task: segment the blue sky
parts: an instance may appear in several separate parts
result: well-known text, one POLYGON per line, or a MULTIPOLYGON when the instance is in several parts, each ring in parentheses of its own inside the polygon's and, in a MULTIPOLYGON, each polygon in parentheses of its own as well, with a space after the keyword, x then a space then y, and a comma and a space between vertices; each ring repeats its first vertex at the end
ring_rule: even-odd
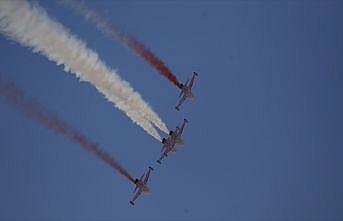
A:
POLYGON ((94 140, 110 153, 135 176, 140 176, 149 164, 154 166, 150 184, 153 193, 139 198, 134 208, 128 202, 132 195, 133 185, 107 165, 65 138, 26 118, 0 97, 0 175, 0 220, 92 220, 96 219, 121 220, 163 220, 186 219, 257 220, 342 220, 343 188, 342 86, 343 56, 343 4, 339 1, 285 1, 175 2, 154 2, 92 1, 87 4, 135 36, 163 59, 180 80, 185 81, 194 70, 200 74, 194 88, 196 101, 185 103, 181 112, 174 111, 178 93, 176 88, 119 42, 105 36, 76 13, 53 1, 40 1, 40 5, 54 18, 87 43, 110 67, 114 68, 139 91, 171 129, 186 117, 190 121, 184 132, 185 146, 159 166, 154 163, 162 146, 108 102, 89 83, 81 83, 72 75, 65 73, 61 67, 0 36, 0 75, 15 82, 43 105, 63 118, 94 140))

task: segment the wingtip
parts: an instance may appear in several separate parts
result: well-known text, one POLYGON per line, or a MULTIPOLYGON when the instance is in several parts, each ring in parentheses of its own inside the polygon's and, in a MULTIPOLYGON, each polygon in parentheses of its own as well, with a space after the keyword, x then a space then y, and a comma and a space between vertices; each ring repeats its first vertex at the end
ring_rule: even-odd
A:
POLYGON ((195 72, 193 72, 195 76, 198 76, 197 72, 193 71, 195 72))
POLYGON ((189 121, 185 118, 184 119, 184 120, 187 124, 189 121))
POLYGON ((134 205, 134 202, 130 201, 130 204, 133 205, 134 205))
POLYGON ((153 167, 149 166, 149 169, 154 170, 153 167))

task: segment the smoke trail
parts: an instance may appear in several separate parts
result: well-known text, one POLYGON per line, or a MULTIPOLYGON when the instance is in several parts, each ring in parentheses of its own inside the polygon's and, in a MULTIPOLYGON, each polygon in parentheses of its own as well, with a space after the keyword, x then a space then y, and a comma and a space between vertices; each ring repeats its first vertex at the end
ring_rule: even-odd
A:
POLYGON ((168 131, 167 127, 164 125, 158 116, 143 100, 139 94, 133 90, 129 83, 121 79, 115 71, 110 69, 98 58, 98 54, 87 48, 85 43, 69 33, 62 25, 50 19, 44 10, 37 5, 32 5, 25 1, 19 1, 13 0, 11 1, 0 1, 0 32, 9 38, 14 40, 27 47, 31 47, 34 53, 40 53, 46 56, 49 60, 53 61, 58 65, 64 65, 64 70, 68 72, 73 73, 82 81, 87 81, 94 85, 98 91, 104 94, 106 98, 135 122, 156 139, 161 140, 160 136, 152 124, 155 125, 164 131, 168 131), (156 116, 158 120, 155 122, 145 117, 151 115, 156 116))
POLYGON ((88 20, 92 22, 103 32, 111 37, 116 37, 128 47, 137 55, 150 64, 154 68, 162 75, 166 77, 167 79, 178 87, 181 88, 180 82, 178 81, 176 77, 161 59, 157 57, 154 53, 147 48, 140 42, 132 36, 127 33, 125 33, 117 26, 113 24, 101 17, 94 11, 87 7, 84 2, 72 0, 62 0, 62 3, 78 11, 88 20))
POLYGON ((41 107, 39 103, 31 98, 27 97, 23 91, 18 88, 12 83, 5 83, 0 81, 0 95, 6 98, 9 103, 10 103, 18 109, 25 115, 30 118, 35 120, 50 129, 69 138, 72 141, 78 144, 83 148, 99 158, 130 180, 132 182, 134 182, 134 178, 130 175, 126 169, 117 162, 110 156, 99 147, 99 145, 93 142, 88 138, 73 128, 64 121, 55 115, 50 113, 45 109, 41 107))

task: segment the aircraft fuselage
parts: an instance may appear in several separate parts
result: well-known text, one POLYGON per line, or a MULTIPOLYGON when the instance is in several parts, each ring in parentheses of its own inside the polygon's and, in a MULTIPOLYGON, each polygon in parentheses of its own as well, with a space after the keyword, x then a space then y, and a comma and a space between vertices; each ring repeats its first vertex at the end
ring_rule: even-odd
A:
POLYGON ((194 99, 194 96, 188 87, 186 87, 182 89, 185 97, 189 99, 194 99))
POLYGON ((135 185, 137 185, 139 189, 140 189, 144 192, 149 192, 150 191, 147 185, 143 183, 140 181, 135 185))

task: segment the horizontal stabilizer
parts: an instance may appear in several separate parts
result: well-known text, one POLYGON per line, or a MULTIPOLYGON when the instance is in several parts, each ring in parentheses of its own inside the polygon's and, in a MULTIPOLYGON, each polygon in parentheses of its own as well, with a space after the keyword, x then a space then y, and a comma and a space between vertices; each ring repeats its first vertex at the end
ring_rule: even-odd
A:
POLYGON ((184 144, 182 139, 181 138, 177 138, 175 141, 175 144, 183 145, 184 144))

